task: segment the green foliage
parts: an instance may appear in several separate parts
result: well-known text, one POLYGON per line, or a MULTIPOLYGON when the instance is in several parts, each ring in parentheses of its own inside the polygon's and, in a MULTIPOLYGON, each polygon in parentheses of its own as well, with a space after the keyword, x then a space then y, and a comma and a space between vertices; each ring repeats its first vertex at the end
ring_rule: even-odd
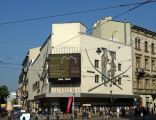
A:
POLYGON ((0 103, 6 103, 7 98, 9 95, 8 87, 4 85, 0 86, 0 103))
POLYGON ((16 99, 14 99, 10 102, 13 104, 11 105, 16 104, 16 99))

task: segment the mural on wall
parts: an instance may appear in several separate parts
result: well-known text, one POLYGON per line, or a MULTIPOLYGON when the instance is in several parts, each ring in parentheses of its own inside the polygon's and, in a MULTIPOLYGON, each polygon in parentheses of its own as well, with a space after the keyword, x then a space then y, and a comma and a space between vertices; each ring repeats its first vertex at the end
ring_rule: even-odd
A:
MULTIPOLYGON (((115 77, 116 66, 115 63, 116 57, 116 53, 112 51, 107 50, 106 48, 102 48, 102 53, 103 51, 101 58, 102 72, 106 77, 107 75, 107 78, 111 79, 115 77)), ((102 80, 103 81, 107 80, 103 75, 102 80)))

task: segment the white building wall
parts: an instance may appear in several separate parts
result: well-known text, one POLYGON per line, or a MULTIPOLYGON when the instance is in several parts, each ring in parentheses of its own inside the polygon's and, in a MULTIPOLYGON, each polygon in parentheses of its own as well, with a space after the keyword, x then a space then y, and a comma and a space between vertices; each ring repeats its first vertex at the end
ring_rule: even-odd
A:
POLYGON ((105 19, 102 19, 96 22, 93 30, 92 35, 96 37, 110 40, 115 41, 122 43, 128 44, 128 46, 131 42, 130 41, 131 37, 130 39, 131 30, 130 27, 130 23, 124 22, 126 23, 122 22, 115 21, 109 20, 106 19, 108 18, 103 18, 105 19))
POLYGON ((66 48, 64 47, 72 48, 72 47, 76 48, 77 46, 77 49, 80 45, 80 34, 82 34, 86 32, 86 30, 85 26, 84 26, 80 23, 64 23, 60 24, 53 24, 52 27, 52 47, 55 48, 55 51, 53 52, 57 53, 62 52, 60 53, 66 52, 68 52, 62 49, 62 50, 59 48, 66 48), (57 47, 58 49, 58 50, 56 49, 57 47))
MULTIPOLYGON (((81 58, 82 56, 81 69, 82 73, 81 78, 81 92, 83 93, 87 93, 89 89, 90 89, 101 83, 102 83, 102 79, 100 77, 100 81, 99 83, 95 83, 95 75, 99 75, 101 76, 92 66, 87 57, 87 55, 85 51, 85 48, 88 52, 89 56, 94 66, 94 63, 95 59, 99 60, 101 59, 101 55, 97 55, 96 51, 98 47, 103 47, 109 49, 107 50, 115 51, 116 53, 116 67, 118 62, 122 64, 122 71, 116 71, 116 75, 117 75, 123 72, 130 66, 131 66, 132 61, 131 60, 132 55, 131 52, 131 48, 130 46, 126 46, 123 44, 107 40, 94 37, 87 35, 82 35, 81 38, 81 58), (96 73, 89 73, 86 71, 92 71, 96 73)), ((126 73, 124 75, 129 76, 125 78, 123 77, 122 76, 122 81, 120 87, 124 89, 122 90, 120 89, 114 85, 111 88, 107 83, 107 87, 103 85, 90 92, 93 93, 97 93, 110 94, 110 91, 112 91, 112 94, 119 94, 132 95, 132 67, 130 67, 126 73)), ((100 64, 99 70, 101 71, 101 66, 100 64)), ((101 64, 101 61, 98 62, 101 64)), ((116 69, 118 69, 117 67, 116 69)))
MULTIPOLYGON (((100 75, 91 65, 88 59, 86 54, 85 49, 87 49, 90 59, 94 65, 94 60, 96 59, 100 60, 100 55, 96 54, 96 49, 99 47, 103 47, 116 52, 116 63, 120 62, 122 65, 122 70, 121 72, 117 71, 116 74, 117 75, 126 70, 131 64, 131 47, 125 45, 120 43, 108 40, 102 39, 87 35, 83 34, 86 32, 86 28, 80 23, 66 23, 62 24, 53 24, 52 29, 53 33, 52 38, 50 38, 46 41, 42 47, 39 55, 36 59, 35 61, 30 68, 29 73, 30 82, 29 85, 29 90, 31 94, 29 96, 29 100, 33 100, 35 95, 36 96, 45 93, 50 93, 48 92, 55 93, 71 93, 75 92, 82 93, 97 93, 110 94, 110 91, 112 91, 112 94, 132 95, 132 70, 131 66, 125 74, 129 77, 120 79, 122 80, 120 87, 124 89, 122 90, 121 90, 117 87, 114 85, 111 87, 102 85, 102 86, 90 92, 88 92, 88 90, 97 85, 101 83, 103 83, 102 82, 101 78, 99 83, 95 83, 95 74, 100 75), (45 62, 45 60, 46 56, 50 53, 56 54, 65 53, 81 53, 81 85, 78 89, 78 87, 70 87, 64 86, 65 89, 62 90, 62 85, 61 88, 57 87, 58 86, 51 87, 50 92, 49 89, 49 83, 46 78, 44 82, 44 86, 42 81, 40 81, 40 77, 38 77, 42 74, 43 70, 43 66, 45 62), (34 91, 31 86, 38 80, 40 84, 39 89, 34 91), (87 70, 93 71, 96 73, 88 73, 87 70)), ((101 68, 98 69, 101 71, 101 68)))
POLYGON ((43 93, 49 92, 49 85, 48 80, 46 77, 45 80, 41 81, 40 78, 42 75, 44 69, 45 59, 49 56, 47 55, 51 52, 50 47, 51 49, 49 42, 50 44, 51 37, 49 37, 45 43, 40 49, 40 52, 34 62, 30 65, 28 73, 29 83, 28 82, 29 90, 28 88, 29 94, 28 99, 30 100, 34 100, 34 96, 39 95, 43 93), (33 86, 35 83, 35 82, 39 82, 39 88, 35 89, 34 91, 33 86))

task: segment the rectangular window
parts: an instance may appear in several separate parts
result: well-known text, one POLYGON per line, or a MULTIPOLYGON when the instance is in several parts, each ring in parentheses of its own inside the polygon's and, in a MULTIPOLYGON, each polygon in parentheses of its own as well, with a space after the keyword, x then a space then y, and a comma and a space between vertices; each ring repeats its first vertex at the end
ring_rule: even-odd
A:
POLYGON ((138 41, 136 37, 135 40, 135 49, 137 49, 138 44, 137 40, 138 41))
POLYGON ((118 85, 121 85, 121 77, 118 77, 118 85))
POLYGON ((149 97, 146 97, 146 102, 149 102, 149 97))
POLYGON ((155 53, 154 48, 154 43, 152 43, 151 46, 151 53, 155 54, 153 53, 155 53))
POLYGON ((95 60, 95 67, 98 68, 99 68, 99 60, 95 60))
POLYGON ((95 75, 95 83, 99 83, 99 75, 95 75))
POLYGON ((155 68, 155 60, 151 60, 151 70, 153 70, 154 72, 155 68))
POLYGON ((141 62, 141 58, 140 57, 136 57, 136 68, 140 68, 141 66, 140 67, 141 62))
POLYGON ((145 58, 145 69, 148 70, 148 58, 145 58))
POLYGON ((144 44, 146 45, 144 45, 145 51, 146 52, 148 52, 148 42, 146 40, 144 44))
POLYGON ((152 80, 152 89, 155 89, 155 80, 152 80))
POLYGON ((118 71, 121 71, 121 64, 119 62, 118 67, 118 71))
POLYGON ((148 89, 149 87, 149 79, 145 79, 145 89, 148 89))
POLYGON ((141 42, 139 38, 138 40, 138 50, 141 50, 140 43, 141 42))

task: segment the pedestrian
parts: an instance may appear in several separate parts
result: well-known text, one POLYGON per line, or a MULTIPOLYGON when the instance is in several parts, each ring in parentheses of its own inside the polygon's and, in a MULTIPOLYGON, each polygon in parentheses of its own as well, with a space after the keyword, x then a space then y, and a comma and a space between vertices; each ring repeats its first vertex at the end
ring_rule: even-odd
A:
POLYGON ((89 111, 88 112, 88 119, 91 119, 91 115, 89 111))
POLYGON ((152 107, 151 113, 153 116, 153 109, 152 107))
POLYGON ((119 118, 120 112, 120 110, 118 106, 116 112, 117 110, 117 118, 119 118))
POLYGON ((122 117, 126 116, 125 115, 125 108, 123 106, 121 110, 122 113, 122 117))

